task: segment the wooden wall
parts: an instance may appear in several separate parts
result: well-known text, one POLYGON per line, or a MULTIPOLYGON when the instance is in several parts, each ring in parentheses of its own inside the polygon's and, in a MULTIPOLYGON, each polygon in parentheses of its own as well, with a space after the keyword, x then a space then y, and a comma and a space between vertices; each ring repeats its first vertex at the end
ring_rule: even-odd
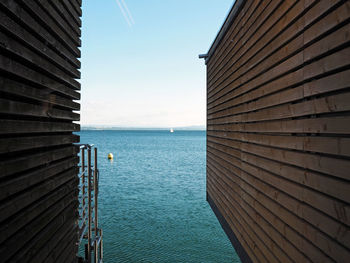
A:
POLYGON ((77 234, 75 223, 77 216, 77 178, 78 148, 72 144, 79 141, 79 136, 72 134, 81 127, 73 121, 78 121, 80 105, 76 100, 80 100, 79 63, 80 52, 81 0, 62 0, 58 1, 36 0, 0 0, 0 7, 0 262, 70 262, 75 261, 77 234))
POLYGON ((209 52, 206 60, 207 68, 207 192, 208 200, 241 257, 245 262, 349 262, 350 258, 350 79, 350 1, 323 0, 319 1, 307 0, 248 0, 237 1, 209 52))

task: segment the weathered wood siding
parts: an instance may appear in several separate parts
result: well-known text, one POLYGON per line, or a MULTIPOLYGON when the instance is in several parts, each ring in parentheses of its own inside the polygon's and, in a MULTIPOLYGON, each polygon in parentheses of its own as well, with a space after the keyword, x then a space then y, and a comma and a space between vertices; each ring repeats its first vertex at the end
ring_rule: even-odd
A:
POLYGON ((350 1, 323 0, 319 1, 307 0, 249 0, 237 2, 208 54, 207 62, 207 197, 225 230, 244 261, 261 262, 349 262, 350 256, 350 75, 350 1))
POLYGON ((77 235, 75 223, 77 216, 77 154, 78 148, 72 144, 79 141, 79 136, 72 134, 81 127, 73 121, 78 121, 80 105, 75 101, 80 99, 79 62, 80 52, 81 0, 71 0, 49 1, 45 0, 0 0, 0 7, 0 262, 71 262, 75 260, 77 235))

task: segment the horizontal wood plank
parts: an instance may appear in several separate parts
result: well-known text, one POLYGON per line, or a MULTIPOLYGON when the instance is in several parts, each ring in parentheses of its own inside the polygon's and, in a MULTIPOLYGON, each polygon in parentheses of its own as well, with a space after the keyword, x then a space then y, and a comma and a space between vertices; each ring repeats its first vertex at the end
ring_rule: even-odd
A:
POLYGON ((63 110, 42 105, 36 105, 27 103, 23 103, 18 101, 4 99, 0 99, 0 114, 5 114, 19 116, 41 117, 49 119, 56 119, 76 121, 80 121, 80 115, 71 111, 63 110))
POLYGON ((44 167, 17 177, 11 178, 8 180, 0 183, 0 190, 1 188, 0 196, 0 200, 7 199, 19 192, 31 187, 38 183, 48 180, 54 176, 71 168, 77 166, 79 161, 78 157, 73 157, 71 158, 65 159, 61 161, 57 161, 53 163, 49 166, 44 167))
POLYGON ((3 178, 12 174, 18 173, 30 169, 44 165, 47 165, 54 161, 61 159, 75 156, 79 150, 77 146, 70 145, 56 149, 53 149, 38 151, 35 153, 29 153, 20 155, 13 158, 5 159, 6 160, 1 160, 0 164, 0 168, 2 172, 0 175, 0 178, 3 178))
POLYGON ((45 147, 65 145, 79 142, 79 136, 71 134, 73 135, 64 135, 30 136, 10 138, 0 138, 0 154, 10 153, 15 152, 26 150, 41 148, 45 147))
POLYGON ((68 109, 73 110, 80 110, 80 104, 67 98, 57 95, 53 90, 40 88, 29 85, 15 80, 3 77, 4 78, 0 78, 0 92, 1 92, 23 98, 24 102, 29 100, 48 105, 52 105, 52 107, 59 107, 68 109))
POLYGON ((9 238, 20 229, 26 226, 27 223, 40 216, 43 212, 47 210, 53 205, 58 202, 67 195, 72 197, 68 198, 71 199, 76 198, 75 189, 76 183, 73 179, 67 184, 65 184, 57 188, 55 191, 51 192, 43 198, 36 202, 31 204, 11 218, 11 221, 0 225, 0 228, 2 235, 0 235, 0 245, 9 238))
MULTIPOLYGON (((250 179, 249 174, 242 171, 237 173, 243 179, 251 185, 258 189, 260 193, 265 193, 262 195, 256 196, 256 200, 262 203, 265 207, 274 208, 273 213, 287 223, 300 234, 316 245, 321 250, 327 255, 341 262, 349 255, 350 251, 346 249, 342 246, 336 243, 332 242, 332 240, 329 236, 325 235, 316 228, 311 225, 306 223, 292 212, 287 209, 281 209, 281 201, 285 205, 292 201, 291 206, 293 203, 291 198, 279 192, 276 195, 276 190, 272 188, 265 183, 261 181, 257 182, 256 180, 250 179), (269 199, 275 200, 275 204, 272 203, 269 199), (264 195, 267 195, 268 199, 264 195)), ((232 169, 233 167, 230 165, 225 164, 223 167, 225 167, 225 171, 232 169)), ((219 167, 224 164, 222 161, 219 161, 219 167)), ((337 233, 340 237, 339 233, 337 233)))
POLYGON ((234 6, 220 31, 219 38, 211 48, 206 62, 207 68, 207 189, 208 199, 220 221, 226 221, 243 248, 253 262, 289 262, 345 262, 350 256, 350 237, 349 232, 350 220, 350 176, 350 139, 350 2, 341 0, 263 1, 248 0, 238 9, 234 6))
POLYGON ((60 55, 69 61, 74 67, 80 68, 80 62, 77 58, 75 54, 70 50, 58 39, 49 32, 46 28, 36 21, 35 17, 32 16, 27 10, 27 6, 24 6, 24 4, 18 4, 16 2, 9 0, 5 0, 0 2, 0 4, 4 10, 8 13, 10 13, 12 18, 24 28, 30 32, 30 33, 38 38, 43 42, 48 44, 52 48, 56 51, 56 53, 60 55))
POLYGON ((230 139, 243 142, 274 147, 284 149, 296 150, 308 152, 315 152, 319 153, 335 155, 340 156, 350 156, 350 138, 336 137, 307 136, 299 136, 283 135, 285 136, 276 135, 258 134, 252 133, 228 132, 208 131, 207 136, 213 137, 230 139))
POLYGON ((50 47, 32 34, 29 29, 23 28, 20 23, 17 22, 8 14, 2 10, 0 10, 0 27, 2 31, 10 36, 15 39, 19 41, 48 60, 53 63, 68 74, 75 78, 80 78, 80 73, 75 65, 73 65, 70 63, 63 57, 58 54, 54 48, 50 47))
POLYGON ((0 2, 0 147, 0 261, 9 262, 76 262, 78 236, 76 231, 78 216, 78 157, 79 147, 73 144, 79 142, 79 136, 72 133, 80 130, 80 125, 73 122, 80 120, 79 110, 80 88, 79 80, 81 33, 81 2, 74 0, 55 1, 5 0, 0 2), (49 257, 53 252, 58 253, 55 258, 49 257))
MULTIPOLYGON (((77 36, 81 37, 81 29, 79 26, 75 26, 77 25, 76 22, 70 14, 65 9, 61 1, 51 1, 50 3, 55 10, 57 10, 57 11, 66 22, 69 26, 76 34, 77 36)), ((41 2, 45 2, 44 0, 40 0, 41 2)))
POLYGON ((72 99, 80 99, 80 94, 74 90, 41 73, 27 66, 22 64, 18 61, 12 59, 6 56, 0 55, 0 69, 16 78, 18 78, 32 85, 38 85, 43 88, 47 88, 60 94, 68 97, 72 99))
POLYGON ((55 39, 59 41, 76 57, 80 57, 81 53, 80 49, 78 47, 81 45, 80 40, 73 41, 55 22, 49 15, 47 11, 42 9, 37 2, 32 3, 31 1, 27 0, 22 0, 22 6, 28 10, 32 14, 32 18, 39 24, 45 25, 49 32, 55 39))
POLYGON ((56 189, 63 184, 67 184, 70 180, 74 179, 78 180, 76 177, 77 169, 74 167, 66 171, 57 175, 49 180, 35 186, 31 191, 27 191, 19 195, 17 195, 9 201, 1 204, 0 207, 1 214, 0 215, 0 222, 2 222, 6 219, 23 209, 27 206, 35 202, 47 194, 56 189))
POLYGON ((49 76, 73 89, 80 90, 80 83, 67 74, 62 70, 54 65, 45 58, 38 56, 35 52, 21 44, 20 42, 13 39, 0 31, 0 36, 2 40, 2 45, 0 48, 3 49, 2 52, 6 52, 14 57, 20 57, 23 63, 34 69, 34 68, 38 71, 48 75, 49 76))
POLYGON ((250 123, 236 124, 227 124, 223 125, 217 124, 213 124, 208 127, 208 131, 231 131, 263 133, 276 133, 280 134, 285 133, 304 133, 329 134, 350 134, 350 117, 346 116, 327 117, 319 118, 311 118, 291 120, 281 120, 265 122, 250 123))
MULTIPOLYGON (((278 219, 283 222, 282 233, 298 248, 304 250, 306 247, 308 250, 308 255, 310 259, 317 262, 320 261, 320 262, 324 261, 326 262, 330 260, 329 257, 319 250, 313 243, 308 241, 299 233, 293 227, 289 227, 285 224, 289 221, 284 220, 284 214, 288 215, 288 211, 283 209, 276 203, 265 197, 263 194, 252 187, 243 180, 238 180, 237 183, 240 187, 237 193, 243 197, 252 196, 255 201, 252 205, 263 207, 274 217, 277 218, 273 222, 274 227, 278 223, 278 219), (280 214, 275 215, 270 211, 274 211, 274 209, 278 209, 280 214)), ((214 165, 208 164, 208 169, 213 171, 213 177, 221 178, 225 178, 222 171, 223 167, 221 169, 214 165)), ((290 214, 289 217, 295 220, 294 222, 297 222, 295 216, 290 214)), ((230 203, 225 205, 227 208, 231 207, 230 203)), ((229 180, 237 180, 235 179, 230 179, 233 177, 231 175, 229 180)), ((213 185, 218 191, 218 187, 213 184, 213 185)))

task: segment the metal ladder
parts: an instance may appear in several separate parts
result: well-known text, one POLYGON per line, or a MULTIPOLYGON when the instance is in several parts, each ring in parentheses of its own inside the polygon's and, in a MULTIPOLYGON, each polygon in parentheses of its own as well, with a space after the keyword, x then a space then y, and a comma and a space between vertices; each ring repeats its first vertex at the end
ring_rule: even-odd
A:
POLYGON ((78 245, 79 251, 83 244, 85 248, 84 257, 78 256, 79 262, 90 263, 103 263, 103 237, 102 230, 98 224, 98 191, 99 173, 97 165, 97 148, 92 144, 79 144, 80 148, 79 196, 79 219, 77 223, 78 225, 79 236, 78 245), (94 162, 92 166, 92 150, 94 153, 94 162))

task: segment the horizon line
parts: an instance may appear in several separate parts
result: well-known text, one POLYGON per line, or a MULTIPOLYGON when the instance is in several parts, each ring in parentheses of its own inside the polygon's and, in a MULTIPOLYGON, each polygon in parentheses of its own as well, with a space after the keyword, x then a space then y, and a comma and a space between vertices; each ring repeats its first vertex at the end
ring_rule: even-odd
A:
POLYGON ((182 126, 176 126, 178 127, 170 126, 165 127, 163 126, 147 126, 149 127, 141 126, 122 126, 104 125, 81 125, 81 129, 106 129, 125 130, 171 130, 169 129, 178 130, 206 130, 206 125, 200 125, 182 126))

